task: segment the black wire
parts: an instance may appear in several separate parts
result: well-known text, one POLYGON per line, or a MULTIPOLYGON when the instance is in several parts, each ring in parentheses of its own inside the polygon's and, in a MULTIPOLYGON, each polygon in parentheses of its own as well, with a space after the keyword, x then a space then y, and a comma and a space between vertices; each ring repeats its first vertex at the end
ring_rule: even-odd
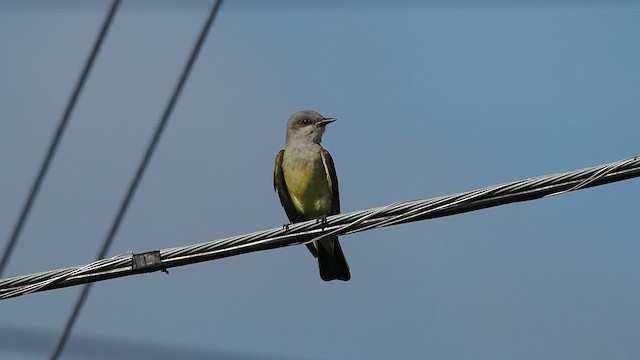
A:
POLYGON ((34 201, 38 193, 61 139, 79 97, 89 74, 108 31, 117 7, 120 1, 114 0, 110 10, 102 25, 91 51, 85 62, 82 72, 76 83, 70 99, 60 120, 38 173, 33 183, 27 198, 23 206, 19 217, 14 226, 11 236, 7 242, 0 263, 0 278, 1 278, 19 238, 28 217, 34 201))
MULTIPOLYGON (((125 215, 130 202, 136 190, 155 149, 165 127, 198 55, 203 45, 210 28, 221 5, 223 0, 214 1, 198 38, 192 50, 189 58, 177 83, 173 93, 168 102, 160 119, 150 142, 133 178, 130 183, 128 190, 113 221, 109 232, 104 241, 96 259, 104 258, 109 249, 114 238, 125 215)), ((64 329, 57 341, 49 359, 55 360, 59 358, 69 337, 76 320, 89 294, 92 287, 92 282, 83 287, 79 296, 67 321, 64 329)))

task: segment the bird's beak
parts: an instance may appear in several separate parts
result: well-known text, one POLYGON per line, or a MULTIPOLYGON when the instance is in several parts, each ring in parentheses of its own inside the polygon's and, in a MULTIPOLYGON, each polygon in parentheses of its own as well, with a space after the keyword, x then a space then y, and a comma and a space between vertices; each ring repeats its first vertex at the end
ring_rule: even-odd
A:
POLYGON ((324 118, 316 124, 319 126, 325 126, 332 122, 336 121, 336 118, 324 118))

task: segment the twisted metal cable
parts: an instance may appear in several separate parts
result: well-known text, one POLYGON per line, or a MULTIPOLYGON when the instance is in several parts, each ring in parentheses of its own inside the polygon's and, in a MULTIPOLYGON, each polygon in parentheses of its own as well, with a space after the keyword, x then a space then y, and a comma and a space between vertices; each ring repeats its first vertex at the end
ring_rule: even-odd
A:
POLYGON ((188 246, 163 249, 140 254, 119 255, 108 259, 104 259, 82 266, 56 270, 0 280, 0 300, 30 293, 137 274, 146 273, 246 253, 300 244, 334 235, 345 235, 388 226, 457 214, 515 202, 526 201, 624 180, 640 176, 640 158, 634 157, 611 163, 564 173, 531 178, 457 194, 429 199, 399 202, 381 207, 331 216, 323 223, 313 220, 276 228, 188 246))

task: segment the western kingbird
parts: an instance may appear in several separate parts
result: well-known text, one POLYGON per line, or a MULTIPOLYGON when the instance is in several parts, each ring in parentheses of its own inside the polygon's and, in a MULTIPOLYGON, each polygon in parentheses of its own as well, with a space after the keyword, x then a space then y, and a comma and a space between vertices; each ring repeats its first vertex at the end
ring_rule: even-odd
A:
MULTIPOLYGON (((294 113, 287 122, 285 148, 276 155, 274 174, 274 188, 277 192, 281 203, 289 220, 293 223, 313 219, 323 219, 327 216, 340 213, 338 182, 332 157, 320 144, 326 125, 337 119, 327 118, 315 111, 307 110, 294 113)), ((338 280, 348 281, 351 277, 348 265, 338 241, 338 237, 332 237, 323 239, 307 245, 310 251, 318 260, 320 275, 323 281, 338 280)))

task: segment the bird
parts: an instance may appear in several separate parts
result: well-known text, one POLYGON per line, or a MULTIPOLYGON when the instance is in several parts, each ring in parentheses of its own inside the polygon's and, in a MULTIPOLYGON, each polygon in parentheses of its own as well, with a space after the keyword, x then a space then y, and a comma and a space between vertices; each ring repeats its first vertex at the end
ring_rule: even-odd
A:
MULTIPOLYGON (((328 118, 313 110, 302 110, 294 113, 289 119, 286 126, 286 137, 285 148, 278 152, 275 161, 273 185, 288 218, 291 223, 315 219, 326 221, 326 216, 340 214, 340 203, 338 183, 334 162, 329 152, 320 145, 321 141, 327 125, 335 121, 335 118, 328 118)), ((350 270, 337 236, 333 236, 307 244, 308 249, 318 261, 320 276, 323 281, 339 280, 348 281, 351 277, 350 270)))

